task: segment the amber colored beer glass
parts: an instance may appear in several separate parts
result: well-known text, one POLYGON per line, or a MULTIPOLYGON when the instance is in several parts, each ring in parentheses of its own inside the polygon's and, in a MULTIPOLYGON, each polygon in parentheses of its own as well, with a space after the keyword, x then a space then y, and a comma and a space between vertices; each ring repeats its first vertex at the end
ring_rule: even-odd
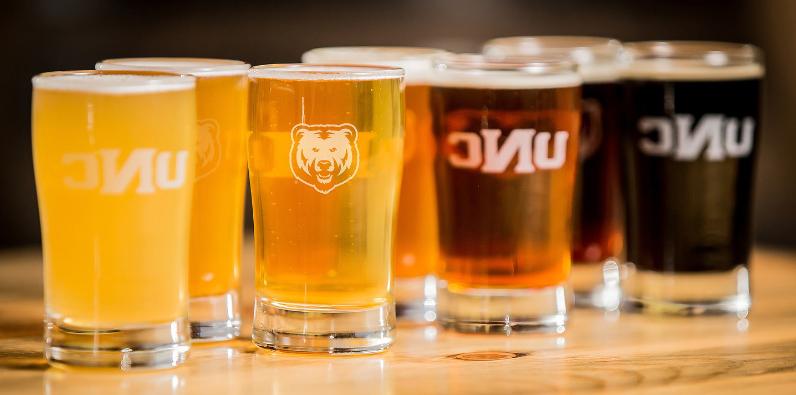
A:
POLYGON ((435 317, 436 289, 435 268, 438 257, 438 247, 436 201, 433 173, 434 142, 431 130, 430 91, 429 79, 432 69, 432 58, 447 53, 443 50, 418 47, 333 47, 313 49, 303 54, 302 59, 304 63, 366 64, 399 67, 405 70, 406 122, 403 171, 399 197, 397 226, 395 240, 394 257, 396 313, 399 319, 418 321, 433 321, 435 317))
POLYGON ((183 361, 189 347, 188 306, 188 246, 196 128, 195 78, 170 74, 75 71, 40 74, 33 78, 32 126, 34 163, 41 221, 44 263, 45 317, 45 356, 53 364, 130 368, 175 366, 183 361))
POLYGON ((238 296, 246 173, 245 151, 248 90, 247 72, 250 66, 242 61, 199 58, 124 58, 101 61, 96 67, 102 70, 145 70, 170 72, 196 76, 197 120, 196 171, 191 222, 189 265, 190 316, 192 339, 200 341, 223 340, 237 336, 240 331, 240 320, 238 296))
POLYGON ((620 74, 622 67, 622 46, 617 40, 600 37, 566 36, 528 36, 500 38, 488 41, 483 48, 483 53, 492 58, 501 58, 509 56, 565 56, 578 65, 578 71, 583 80, 582 127, 574 206, 572 254, 573 266, 570 281, 574 293, 576 305, 598 307, 615 311, 621 303, 620 271, 622 258, 623 237, 619 159, 620 114, 622 108, 620 74))
POLYGON ((580 79, 573 64, 564 59, 548 57, 491 61, 480 55, 453 55, 437 59, 432 91, 433 126, 437 144, 436 166, 441 254, 439 301, 439 319, 444 326, 463 332, 497 332, 506 333, 548 329, 564 331, 569 306, 566 283, 570 270, 571 215, 577 160, 580 119, 580 79))
POLYGON ((331 66, 297 64, 259 66, 250 70, 251 93, 249 163, 254 213, 256 294, 253 339, 260 346, 277 349, 332 353, 365 353, 383 350, 392 343, 395 316, 392 292, 392 243, 402 159, 403 111, 403 71, 398 68, 370 66, 331 66))

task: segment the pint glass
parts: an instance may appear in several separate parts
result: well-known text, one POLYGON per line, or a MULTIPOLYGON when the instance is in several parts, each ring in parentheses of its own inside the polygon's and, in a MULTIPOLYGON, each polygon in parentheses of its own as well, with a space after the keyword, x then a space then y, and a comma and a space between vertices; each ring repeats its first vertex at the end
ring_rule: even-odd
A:
POLYGON ((302 58, 305 63, 368 64, 399 67, 405 69, 406 127, 404 143, 403 172, 399 198, 394 254, 396 312, 399 319, 419 321, 433 321, 435 317, 436 281, 434 275, 438 252, 436 197, 433 174, 434 143, 432 133, 429 94, 429 79, 432 69, 431 58, 447 53, 437 49, 412 47, 331 47, 314 49, 305 53, 302 58))
POLYGON ((564 330, 568 310, 567 281, 570 269, 571 214, 580 128, 581 79, 570 61, 549 57, 491 61, 479 55, 452 55, 437 60, 432 92, 433 128, 438 146, 435 165, 439 218, 441 257, 439 300, 439 319, 444 326, 463 332, 510 332, 542 329, 564 330))
POLYGON ((242 229, 246 175, 245 149, 248 91, 247 71, 251 67, 243 62, 231 60, 192 58, 128 58, 101 61, 96 67, 101 70, 145 70, 170 72, 196 76, 197 124, 196 161, 190 241, 189 264, 190 317, 192 338, 196 341, 223 340, 239 335, 240 323, 238 298, 242 229))
POLYGON ((254 213, 256 294, 253 339, 259 346, 286 350, 337 353, 363 353, 383 350, 392 343, 395 318, 391 266, 395 212, 401 168, 403 123, 403 71, 397 67, 297 65, 258 66, 250 70, 251 93, 249 163, 254 213))
POLYGON ((626 122, 622 145, 627 163, 623 166, 627 189, 627 260, 636 266, 627 287, 629 306, 647 311, 688 315, 718 313, 746 314, 750 306, 749 277, 748 266, 751 242, 751 216, 754 167, 760 130, 760 84, 764 72, 759 49, 749 45, 707 42, 642 42, 626 45, 632 60, 626 72, 627 87, 626 122))
POLYGON ((576 305, 600 307, 610 310, 618 309, 621 299, 619 264, 623 245, 619 165, 619 137, 621 105, 621 86, 619 82, 622 63, 622 48, 620 43, 613 39, 597 37, 540 36, 536 37, 510 37, 491 40, 484 45, 483 52, 490 57, 553 55, 566 56, 579 65, 578 70, 582 78, 583 111, 578 170, 576 180, 573 222, 572 256, 573 264, 570 282, 574 292, 576 305))
POLYGON ((33 152, 43 240, 45 305, 45 355, 51 363, 68 365, 120 367, 169 367, 182 362, 189 347, 187 261, 196 128, 195 82, 193 77, 147 73, 111 73, 91 71, 45 73, 33 78, 33 103, 32 108, 33 152))

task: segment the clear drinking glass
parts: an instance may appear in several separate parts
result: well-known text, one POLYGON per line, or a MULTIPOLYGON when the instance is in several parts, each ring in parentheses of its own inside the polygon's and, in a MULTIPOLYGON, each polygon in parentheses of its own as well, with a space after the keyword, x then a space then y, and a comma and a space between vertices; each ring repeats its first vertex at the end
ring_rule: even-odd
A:
POLYGON ((251 65, 235 60, 196 58, 123 58, 104 60, 96 65, 97 70, 142 70, 170 72, 194 76, 196 80, 197 124, 196 158, 189 255, 189 281, 191 334, 195 341, 225 340, 240 335, 240 316, 238 299, 246 170, 245 146, 247 125, 248 80, 246 75, 251 65))
POLYGON ((441 254, 439 301, 439 320, 447 327, 464 332, 493 332, 506 333, 547 329, 563 331, 568 316, 569 300, 567 282, 571 264, 570 250, 572 209, 581 115, 581 79, 572 63, 565 59, 550 57, 492 60, 479 55, 453 55, 438 59, 432 90, 433 126, 437 144, 436 168, 441 254))
POLYGON ((625 163, 622 167, 627 188, 627 258, 634 268, 626 287, 628 307, 652 312, 690 315, 728 313, 745 316, 750 308, 749 271, 748 263, 752 242, 751 228, 755 165, 760 128, 760 90, 764 70, 759 49, 749 45, 728 43, 675 41, 630 43, 625 46, 631 61, 624 73, 627 96, 623 145, 625 163))
POLYGON ((136 367, 170 367, 182 362, 189 347, 190 335, 188 324, 188 245, 196 131, 195 78, 168 74, 124 72, 74 71, 41 74, 33 78, 33 150, 43 243, 45 304, 46 311, 45 354, 50 363, 81 366, 136 367))
POLYGON ((624 62, 622 46, 617 40, 601 37, 575 36, 526 36, 499 38, 488 41, 483 48, 483 53, 490 57, 554 55, 567 57, 578 65, 578 71, 583 80, 582 127, 574 205, 572 255, 573 264, 570 282, 574 292, 575 305, 597 307, 616 311, 621 301, 620 272, 623 249, 622 203, 620 181, 620 155, 619 144, 622 114, 621 73, 624 62))
POLYGON ((392 290, 392 244, 402 160, 403 112, 403 71, 397 68, 360 66, 270 65, 251 69, 251 128, 249 144, 249 163, 254 213, 256 262, 256 296, 253 339, 260 346, 287 350, 338 353, 376 352, 384 349, 392 343, 395 317, 392 290))
POLYGON ((395 240, 394 256, 396 313, 398 318, 414 321, 433 321, 436 317, 436 263, 438 259, 438 231, 433 167, 434 149, 433 135, 431 131, 430 78, 432 71, 432 59, 447 52, 439 49, 416 47, 380 47, 358 46, 317 48, 304 53, 301 59, 306 63, 365 64, 399 67, 405 70, 406 123, 402 178, 399 197, 397 226, 395 240))

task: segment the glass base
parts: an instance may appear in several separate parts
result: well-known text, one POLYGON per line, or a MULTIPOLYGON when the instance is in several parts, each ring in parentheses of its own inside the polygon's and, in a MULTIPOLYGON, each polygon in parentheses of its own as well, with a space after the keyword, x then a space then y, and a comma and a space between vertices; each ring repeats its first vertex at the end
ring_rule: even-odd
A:
POLYGON ((357 309, 332 308, 324 306, 285 303, 281 303, 265 298, 256 299, 252 338, 258 346, 277 350, 339 354, 375 353, 387 349, 394 341, 395 313, 392 303, 386 303, 380 306, 357 309))
POLYGON ((434 276, 423 276, 425 277, 407 278, 395 278, 395 285, 396 313, 398 319, 402 321, 423 322, 433 322, 436 318, 436 280, 434 276))
POLYGON ((622 299, 621 277, 622 279, 621 266, 616 259, 609 259, 602 262, 573 262, 570 279, 570 283, 574 293, 574 303, 576 307, 597 308, 614 311, 620 307, 622 299))
POLYGON ((194 297, 190 299, 190 318, 191 336, 194 341, 222 341, 231 339, 240 335, 240 318, 237 292, 231 291, 225 294, 212 296, 194 297))
POLYGON ((629 264, 630 272, 625 287, 627 295, 623 305, 625 309, 661 314, 688 315, 702 315, 733 314, 743 317, 747 317, 751 304, 749 276, 748 267, 741 265, 730 271, 722 272, 688 273, 664 273, 636 270, 629 264))
POLYGON ((58 366, 101 367, 118 368, 124 370, 140 368, 167 368, 174 367, 184 362, 189 348, 190 340, 187 320, 179 320, 163 324, 130 328, 118 328, 101 330, 69 327, 48 318, 45 323, 45 355, 49 363, 58 366))
POLYGON ((465 333, 495 333, 508 334, 520 332, 553 331, 559 333, 564 332, 568 314, 570 297, 568 288, 564 285, 553 286, 539 289, 503 289, 486 288, 450 289, 445 281, 440 281, 438 296, 438 308, 439 322, 446 328, 465 333))

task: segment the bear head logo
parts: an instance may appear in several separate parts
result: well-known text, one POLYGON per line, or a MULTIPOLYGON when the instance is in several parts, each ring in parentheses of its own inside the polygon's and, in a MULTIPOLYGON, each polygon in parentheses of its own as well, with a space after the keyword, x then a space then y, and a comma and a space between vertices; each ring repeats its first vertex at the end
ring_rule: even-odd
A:
POLYGON ((327 194, 337 187, 345 183, 354 177, 359 167, 359 151, 357 145, 357 138, 358 132, 352 124, 330 124, 310 125, 301 123, 294 126, 291 132, 290 168, 295 178, 323 194, 327 194))
POLYGON ((197 135, 196 156, 197 154, 195 181, 198 181, 214 171, 219 165, 221 158, 221 152, 219 140, 219 127, 217 122, 211 118, 198 121, 197 129, 197 135))

